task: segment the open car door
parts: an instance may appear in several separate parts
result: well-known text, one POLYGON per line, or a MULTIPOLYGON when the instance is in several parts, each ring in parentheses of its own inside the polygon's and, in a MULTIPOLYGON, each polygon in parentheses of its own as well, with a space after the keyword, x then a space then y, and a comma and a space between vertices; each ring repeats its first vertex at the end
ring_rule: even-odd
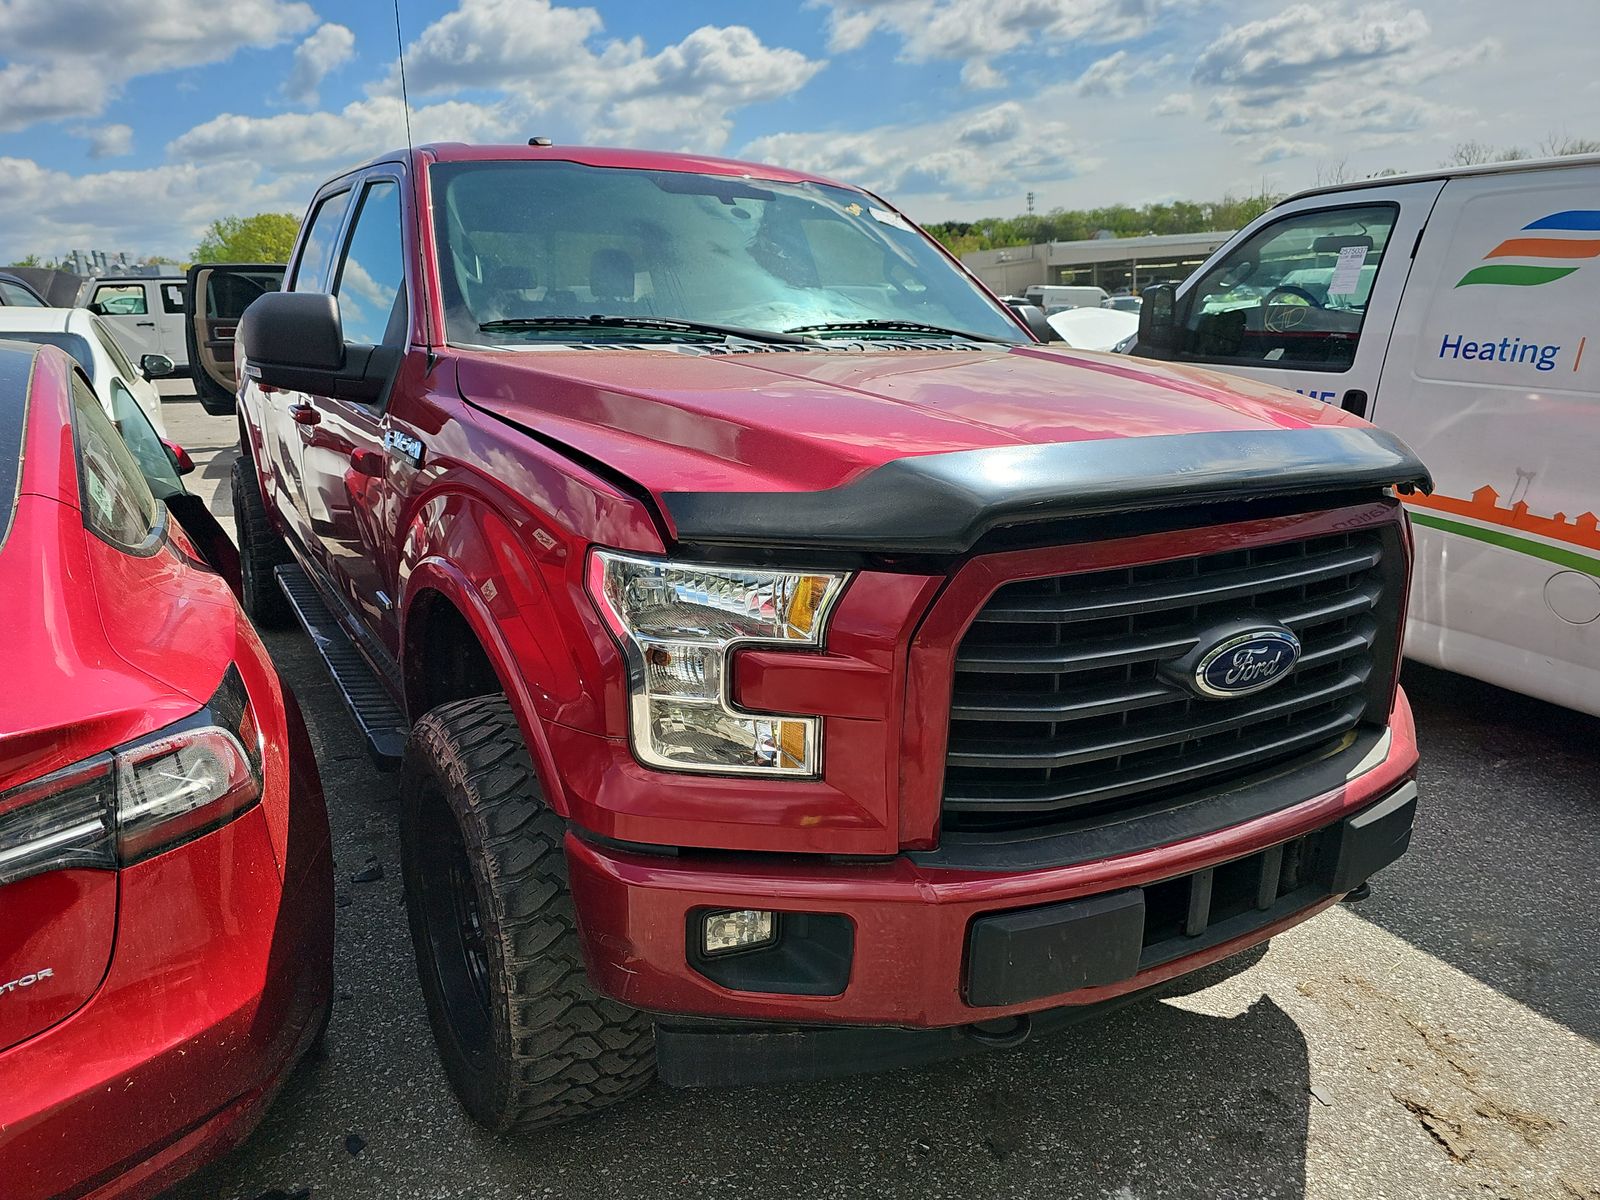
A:
POLYGON ((230 415, 234 412, 237 382, 234 364, 234 337, 239 318, 251 302, 264 293, 280 290, 286 269, 284 264, 224 264, 200 263, 188 268, 185 301, 185 323, 190 369, 198 397, 206 411, 213 415, 230 415))

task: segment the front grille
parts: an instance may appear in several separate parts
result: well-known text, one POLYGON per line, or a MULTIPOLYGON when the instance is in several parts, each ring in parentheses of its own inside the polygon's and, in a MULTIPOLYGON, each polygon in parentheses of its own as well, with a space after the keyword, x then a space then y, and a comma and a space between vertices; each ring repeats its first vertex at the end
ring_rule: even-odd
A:
POLYGON ((944 797, 947 829, 1016 829, 1137 806, 1163 796, 1213 794, 1234 780, 1343 741, 1389 691, 1401 563, 1388 534, 1366 530, 1118 569, 1015 582, 1000 588, 971 625, 957 652, 944 797), (1209 628, 1236 616, 1286 625, 1302 641, 1302 656, 1288 676, 1257 694, 1225 700, 1204 699, 1161 674, 1160 665, 1193 650, 1209 628))

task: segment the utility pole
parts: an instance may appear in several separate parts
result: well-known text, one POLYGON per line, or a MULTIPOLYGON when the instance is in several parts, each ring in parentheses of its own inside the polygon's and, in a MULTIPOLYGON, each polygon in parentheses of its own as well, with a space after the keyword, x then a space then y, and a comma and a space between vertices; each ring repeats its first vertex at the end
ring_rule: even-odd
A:
POLYGON ((1028 214, 1033 215, 1035 211, 1035 193, 1031 191, 1026 193, 1026 205, 1028 214))

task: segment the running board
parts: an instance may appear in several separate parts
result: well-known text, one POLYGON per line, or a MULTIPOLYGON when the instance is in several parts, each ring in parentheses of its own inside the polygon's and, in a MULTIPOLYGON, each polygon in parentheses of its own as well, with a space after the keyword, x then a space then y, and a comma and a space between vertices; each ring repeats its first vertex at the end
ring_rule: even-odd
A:
POLYGON ((408 733, 405 717, 374 669, 368 663, 300 566, 292 563, 276 567, 273 574, 328 669, 366 741, 369 754, 380 770, 391 771, 399 769, 408 733))

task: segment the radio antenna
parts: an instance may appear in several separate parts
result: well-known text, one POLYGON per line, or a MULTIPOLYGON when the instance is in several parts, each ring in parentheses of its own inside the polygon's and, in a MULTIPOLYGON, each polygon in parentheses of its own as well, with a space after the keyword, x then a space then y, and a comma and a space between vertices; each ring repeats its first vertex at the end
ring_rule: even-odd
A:
POLYGON ((393 5, 400 79, 407 148, 407 175, 411 185, 417 256, 418 270, 414 273, 418 304, 421 309, 426 347, 428 369, 430 373, 436 361, 429 303, 423 288, 423 283, 426 272, 421 265, 423 257, 423 227, 421 209, 421 193, 417 178, 418 170, 410 119, 410 110, 404 58, 404 46, 399 4, 399 0, 395 0, 393 5))

